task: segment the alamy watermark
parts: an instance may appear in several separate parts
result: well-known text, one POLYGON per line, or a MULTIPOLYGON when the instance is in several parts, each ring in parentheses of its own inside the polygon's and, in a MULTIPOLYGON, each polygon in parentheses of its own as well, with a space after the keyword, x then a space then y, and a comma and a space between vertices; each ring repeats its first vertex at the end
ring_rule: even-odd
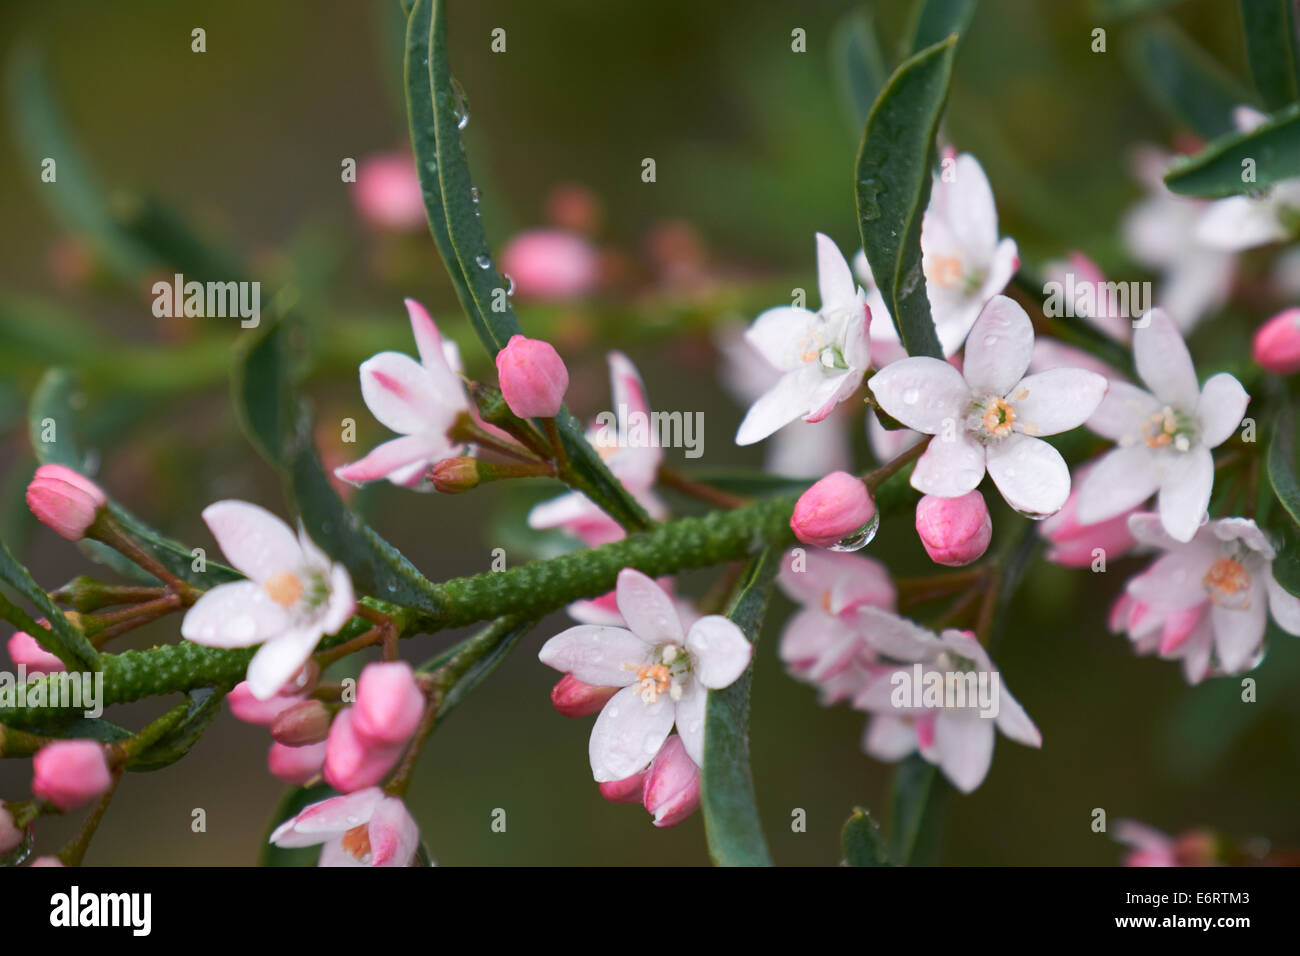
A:
POLYGON ((686 458, 697 459, 703 455, 704 430, 703 411, 693 413, 631 410, 624 404, 620 404, 617 410, 600 412, 596 417, 596 431, 594 442, 597 448, 632 448, 665 447, 682 448, 686 458))
POLYGON ((1151 309, 1153 297, 1152 284, 1147 281, 1116 282, 1087 279, 1076 281, 1074 272, 1066 272, 1063 281, 1053 280, 1045 282, 1043 288, 1044 299, 1043 312, 1049 318, 1063 318, 1113 316, 1137 320, 1151 309))
POLYGON ((241 328, 256 328, 260 322, 260 281, 201 282, 194 280, 186 281, 181 273, 176 273, 171 282, 163 280, 154 283, 151 290, 154 296, 153 313, 155 317, 164 318, 186 317, 241 318, 241 328))
POLYGON ((88 672, 53 672, 28 675, 26 665, 20 663, 16 673, 0 670, 0 708, 15 709, 47 707, 70 710, 81 710, 86 718, 97 718, 103 714, 104 686, 104 675, 102 671, 88 672))
POLYGON ((919 662, 911 668, 895 671, 890 678, 891 687, 890 702, 895 708, 936 710, 978 708, 980 718, 996 718, 999 712, 1000 676, 999 671, 942 671, 924 668, 919 662))

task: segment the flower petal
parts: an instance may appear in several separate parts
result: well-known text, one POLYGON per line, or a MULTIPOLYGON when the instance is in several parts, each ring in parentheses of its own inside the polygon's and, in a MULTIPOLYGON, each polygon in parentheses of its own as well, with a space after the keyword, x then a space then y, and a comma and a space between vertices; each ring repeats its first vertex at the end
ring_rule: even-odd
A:
POLYGON ((867 755, 884 762, 897 762, 916 750, 917 746, 915 729, 910 721, 903 720, 883 714, 876 714, 870 718, 866 726, 862 742, 862 749, 867 755))
POLYGON ((1133 341, 1134 360, 1138 374, 1158 400, 1185 411, 1193 411, 1198 405, 1199 389, 1195 370, 1187 347, 1176 326, 1163 309, 1155 308, 1146 313, 1147 324, 1136 329, 1133 341))
POLYGON ((341 834, 369 820, 374 810, 386 797, 380 787, 371 787, 348 794, 332 797, 307 806, 294 817, 281 824, 271 835, 270 842, 283 848, 297 848, 321 843, 332 836, 341 834))
POLYGON ((991 765, 994 742, 994 721, 970 713, 956 712, 942 712, 936 718, 934 724, 935 740, 934 747, 941 770, 958 790, 964 793, 971 793, 983 782, 991 765))
POLYGON ((963 356, 963 373, 972 393, 978 396, 993 395, 1006 397, 1024 376, 1032 356, 1034 339, 1032 323, 1022 307, 1008 296, 996 295, 985 304, 969 334, 963 356))
POLYGON ((360 365, 360 382, 364 401, 375 418, 392 431, 407 435, 443 430, 450 425, 455 414, 440 406, 439 392, 426 368, 407 355, 392 350, 375 355, 360 365))
POLYGON ((703 767, 704 758, 705 715, 707 700, 707 689, 697 681, 690 681, 682 697, 677 703, 675 715, 676 728, 688 755, 698 766, 703 767))
POLYGON ((820 382, 822 375, 816 366, 802 366, 784 374, 777 383, 751 406, 738 429, 735 440, 736 444, 743 446, 763 440, 787 424, 814 410, 811 393, 820 382))
POLYGON ((1281 629, 1294 636, 1300 636, 1300 598, 1286 590, 1275 578, 1270 569, 1267 573, 1266 582, 1270 609, 1274 620, 1281 629))
POLYGON ((427 369, 432 365, 442 366, 447 364, 441 336, 432 318, 423 305, 416 300, 408 297, 404 299, 418 353, 423 364, 427 369))
POLYGON ((539 651, 539 661, 559 671, 573 675, 578 681, 597 686, 626 686, 635 682, 635 668, 648 661, 650 649, 646 643, 624 628, 599 625, 580 625, 568 629, 549 639, 539 651), (626 665, 634 665, 630 670, 626 665))
POLYGON ((423 433, 406 435, 381 443, 361 459, 335 469, 334 475, 344 481, 359 484, 389 478, 415 464, 420 463, 431 465, 449 453, 452 446, 445 438, 440 441, 436 434, 423 433))
POLYGON ((289 525, 265 509, 251 503, 235 500, 222 500, 203 509, 202 516, 230 563, 238 570, 254 581, 260 581, 276 573, 297 570, 304 560, 297 537, 289 525))
POLYGON ((1200 440, 1206 447, 1214 448, 1226 441, 1240 425, 1250 399, 1249 395, 1235 377, 1228 373, 1219 373, 1207 380, 1203 386, 1197 407, 1197 414, 1201 428, 1200 440))
POLYGON ((960 422, 972 394, 962 374, 945 361, 919 355, 897 361, 878 371, 868 383, 877 402, 886 413, 908 427, 927 434, 938 434, 945 426, 945 420, 960 422))
POLYGON ((250 691, 257 700, 268 700, 296 675, 314 651, 322 635, 319 627, 289 631, 263 644, 249 664, 246 677, 250 691))
POLYGON ((952 498, 967 494, 978 486, 985 473, 985 448, 961 430, 954 433, 949 441, 942 435, 936 435, 918 460, 910 479, 911 485, 922 493, 952 498))
POLYGON ((1076 515, 1079 525, 1092 525, 1116 516, 1139 505, 1159 488, 1161 476, 1151 451, 1143 444, 1114 449, 1102 456, 1080 482, 1076 515))
POLYGON ((802 367, 806 362, 804 355, 809 346, 813 328, 817 321, 816 313, 801 307, 783 306, 766 310, 757 317, 752 325, 745 333, 744 338, 773 368, 785 372, 802 367))
POLYGON ((1106 394, 1094 412, 1087 420, 1087 427, 1097 434, 1116 442, 1131 440, 1140 435, 1143 425, 1161 409, 1161 403, 1150 393, 1127 382, 1112 381, 1106 394))
POLYGON ((1158 509, 1164 529, 1179 542, 1189 542, 1203 522, 1210 499, 1214 477, 1214 458, 1207 447, 1197 444, 1168 465, 1158 494, 1158 509))
POLYGON ((1054 435, 1082 425, 1097 409, 1107 392, 1108 382, 1106 378, 1093 372, 1072 368, 1059 368, 1028 376, 1021 381, 1013 394, 1020 395, 1023 389, 1024 397, 1015 400, 1016 427, 1026 434, 1036 436, 1054 435))
POLYGON ((892 613, 872 606, 863 606, 856 611, 863 635, 869 644, 881 653, 898 660, 915 662, 928 660, 943 649, 943 644, 932 632, 892 613))
POLYGON ((204 646, 223 648, 242 648, 265 642, 284 632, 290 626, 290 618, 285 609, 274 601, 262 586, 252 581, 236 581, 219 585, 206 592, 187 612, 182 622, 181 633, 185 639, 204 646))
MULTIPOLYGON (((602 710, 593 728, 589 743, 589 757, 594 778, 598 783, 622 780, 645 769, 665 741, 674 724, 676 705, 667 695, 660 695, 654 704, 645 704, 636 687, 626 687, 613 696, 602 710)), ((688 743, 684 733, 683 742, 688 743)))
POLYGON ((999 711, 995 721, 998 729, 1008 738, 1024 745, 1040 749, 1042 742, 1041 733, 1022 706, 1007 689, 1003 680, 1000 685, 998 704, 999 711))
POLYGON ((1001 442, 988 447, 986 461, 988 472, 1006 501, 1019 512, 1031 516, 1047 516, 1059 510, 1070 495, 1070 477, 1068 467, 1059 452, 1049 444, 1036 438, 1013 434, 1001 442))
POLYGON ((1287 230, 1280 220, 1275 205, 1269 201, 1245 196, 1234 196, 1212 202, 1202 214, 1195 227, 1195 239, 1207 246, 1224 251, 1237 252, 1287 238, 1287 230))
POLYGON ((1249 600, 1241 608, 1231 607, 1221 604, 1212 604, 1210 611, 1215 647, 1221 665, 1226 673, 1237 673, 1251 668, 1264 636, 1267 623, 1267 591, 1263 582, 1257 582, 1251 587, 1249 600))
POLYGON ((378 867, 402 867, 410 865, 418 851, 419 835, 418 827, 401 799, 390 797, 380 802, 369 820, 368 835, 371 848, 371 865, 378 867))
POLYGON ((618 574, 616 590, 618 608, 632 633, 647 644, 654 645, 665 643, 682 644, 684 639, 680 618, 671 598, 660 585, 643 573, 631 568, 625 568, 618 574))
POLYGON ((823 317, 853 316, 862 312, 862 305, 857 296, 857 287, 848 264, 835 243, 823 233, 816 233, 819 295, 821 299, 819 311, 823 317))
POLYGON ((750 663, 754 647, 736 624, 727 618, 719 615, 708 615, 697 620, 692 626, 686 638, 686 648, 692 655, 695 678, 706 688, 717 689, 727 687, 740 677, 750 663))

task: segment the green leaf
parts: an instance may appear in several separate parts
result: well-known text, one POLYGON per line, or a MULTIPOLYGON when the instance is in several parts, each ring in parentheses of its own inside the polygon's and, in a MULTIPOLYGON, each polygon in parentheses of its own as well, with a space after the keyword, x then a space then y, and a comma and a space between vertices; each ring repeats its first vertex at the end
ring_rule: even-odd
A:
POLYGON ((964 36, 974 15, 978 0, 926 0, 915 7, 915 15, 910 31, 909 54, 914 54, 943 41, 952 34, 958 34, 959 38, 964 36))
POLYGON ((83 634, 66 617, 14 556, 4 542, 0 540, 0 578, 11 586, 30 602, 50 624, 49 631, 39 625, 0 594, 0 615, 31 635, 46 650, 58 657, 70 672, 95 670, 98 653, 83 634))
MULTIPOLYGON (((478 211, 479 198, 471 177, 460 132, 469 115, 468 101, 451 76, 447 53, 444 0, 416 0, 408 23, 406 65, 407 99, 413 146, 431 230, 460 299, 480 339, 493 356, 521 329, 504 292, 508 285, 495 266, 478 211)), ((651 523, 643 508, 612 475, 584 436, 583 428, 565 408, 555 416, 572 468, 589 487, 583 489, 628 531, 646 530, 651 523)))
POLYGON ((1253 100, 1248 91, 1227 71, 1172 23, 1162 20, 1143 25, 1133 36, 1127 51, 1131 64, 1151 101, 1172 120, 1187 126, 1206 139, 1212 139, 1235 130, 1232 114, 1234 107, 1253 100))
POLYGON ((287 320, 268 319, 262 322, 259 328, 240 341, 232 368, 232 389, 236 413, 246 435, 266 461, 278 469, 285 468, 285 447, 287 439, 293 432, 293 410, 291 384, 289 380, 289 334, 287 320))
POLYGON ((1264 123, 1249 132, 1228 134, 1213 142, 1195 156, 1174 160, 1164 178, 1165 183, 1174 193, 1205 198, 1217 198, 1255 192, 1280 181, 1300 176, 1300 104, 1295 104, 1274 114, 1264 123), (1249 182, 1243 180, 1244 164, 1248 159, 1254 172, 1254 180, 1249 182))
POLYGON ((1300 535, 1293 531, 1285 536, 1272 565, 1272 572, 1277 582, 1290 594, 1300 597, 1300 535))
POLYGON ((1296 418, 1294 406, 1284 402, 1279 409, 1267 454, 1267 469, 1270 482, 1278 500, 1296 525, 1300 529, 1300 480, 1297 476, 1296 459, 1296 418))
POLYGON ((934 767, 916 753, 904 759, 895 772, 892 804, 891 845, 891 858, 899 865, 925 864, 930 862, 937 843, 936 820, 948 788, 934 767))
POLYGON ((65 369, 51 367, 40 379, 29 403, 29 441, 42 464, 60 464, 80 472, 85 471, 85 456, 78 431, 79 416, 72 406, 79 404, 83 409, 87 401, 75 377, 65 369))
POLYGON ((852 814, 843 827, 841 835, 841 844, 844 863, 854 867, 875 867, 891 865, 886 841, 877 824, 868 811, 860 807, 855 807, 852 814))
POLYGON ((830 51, 833 75, 848 113, 854 134, 864 126, 872 105, 888 78, 889 72, 877 38, 873 16, 870 11, 860 10, 849 13, 838 22, 832 34, 830 51))
POLYGON ((922 269, 920 243, 921 219, 930 196, 935 133, 944 109, 958 40, 954 34, 904 61, 895 72, 868 116, 856 166, 856 193, 861 239, 873 274, 908 354, 942 357, 928 301, 922 269))
POLYGON ((1241 0, 1240 6, 1246 42, 1248 60, 1256 88, 1268 109, 1275 110, 1300 99, 1300 84, 1297 79, 1297 48, 1292 0, 1241 0))
MULTIPOLYGON (((710 856, 715 864, 725 866, 771 866, 771 860, 758 815, 749 757, 749 698, 753 664, 729 687, 708 691, 705 712, 704 762, 702 769, 700 799, 710 856)), ((737 587, 726 615, 741 628, 748 640, 756 645, 782 551, 767 548, 749 563, 737 587)))
POLYGON ((219 712, 227 691, 213 688, 204 688, 188 693, 188 707, 185 713, 161 738, 130 760, 127 769, 136 772, 146 772, 158 770, 169 766, 187 754, 219 712))
POLYGON ((278 847, 270 842, 269 837, 281 823, 296 815, 307 806, 338 795, 336 791, 323 783, 307 788, 294 787, 287 790, 273 812, 263 837, 257 860, 257 865, 267 867, 306 867, 315 866, 320 856, 321 846, 312 846, 288 849, 278 847))

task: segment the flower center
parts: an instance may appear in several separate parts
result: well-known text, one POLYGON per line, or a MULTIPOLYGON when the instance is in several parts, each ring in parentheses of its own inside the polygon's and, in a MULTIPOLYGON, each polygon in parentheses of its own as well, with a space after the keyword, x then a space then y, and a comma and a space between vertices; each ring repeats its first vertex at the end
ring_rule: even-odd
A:
POLYGON ((1012 432, 1016 417, 1015 409, 1004 398, 993 398, 985 403, 981 423, 984 429, 991 437, 1004 438, 1012 432))
POLYGON ((1214 562, 1203 578, 1203 585, 1209 593, 1211 601, 1217 605, 1232 607, 1245 607, 1243 594, 1248 594, 1251 584, 1251 576, 1241 562, 1233 558, 1223 557, 1214 562))
POLYGON ((297 575, 291 572, 280 572, 268 578, 263 585, 264 589, 273 601, 287 609, 293 607, 301 598, 304 590, 302 582, 297 575))
POLYGON ((1186 451, 1190 448, 1194 434, 1192 423, 1188 416, 1171 407, 1167 406, 1149 417, 1142 425, 1142 439, 1147 446, 1153 448, 1171 447, 1178 451, 1186 451))
POLYGON ((368 824, 362 824, 347 831, 342 838, 342 846, 353 858, 362 863, 368 862, 372 852, 368 830, 368 824))
POLYGON ((658 702, 660 696, 666 694, 674 701, 681 699, 683 691, 682 680, 690 669, 690 657, 676 645, 667 644, 657 648, 648 664, 627 663, 624 668, 635 672, 637 693, 645 704, 652 705, 658 702))
POLYGON ((954 286, 963 277, 963 264, 960 255, 934 255, 926 258, 924 270, 927 281, 946 287, 954 286))

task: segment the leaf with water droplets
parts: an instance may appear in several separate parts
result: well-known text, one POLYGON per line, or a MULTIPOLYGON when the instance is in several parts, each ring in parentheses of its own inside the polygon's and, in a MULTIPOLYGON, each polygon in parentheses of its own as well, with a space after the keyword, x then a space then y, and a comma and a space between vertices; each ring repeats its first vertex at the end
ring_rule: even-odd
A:
POLYGON ((856 168, 856 192, 861 239, 871 268, 908 354, 942 357, 921 272, 920 227, 930 193, 935 134, 946 102, 957 42, 955 33, 903 61, 877 99, 866 122, 856 168))

